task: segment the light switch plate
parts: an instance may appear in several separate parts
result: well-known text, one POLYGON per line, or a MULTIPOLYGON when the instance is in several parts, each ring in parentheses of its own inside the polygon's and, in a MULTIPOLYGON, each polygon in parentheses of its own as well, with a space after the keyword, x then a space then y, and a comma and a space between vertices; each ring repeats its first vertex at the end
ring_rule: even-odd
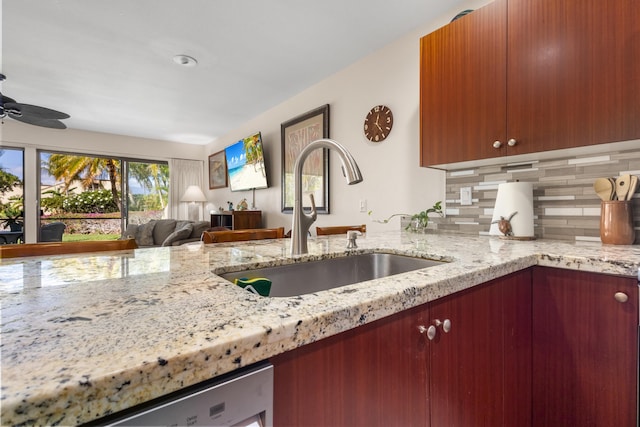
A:
POLYGON ((461 187, 460 190, 460 204, 463 205, 472 205, 472 188, 470 187, 461 187))

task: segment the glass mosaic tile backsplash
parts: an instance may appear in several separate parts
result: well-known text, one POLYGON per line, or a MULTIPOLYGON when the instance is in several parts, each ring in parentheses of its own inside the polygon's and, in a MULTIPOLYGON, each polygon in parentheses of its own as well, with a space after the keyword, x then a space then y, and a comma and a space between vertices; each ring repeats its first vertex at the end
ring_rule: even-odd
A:
MULTIPOLYGON (((439 230, 474 234, 488 234, 499 183, 518 181, 532 182, 533 186, 534 210, 534 231, 537 238, 600 242, 600 209, 601 201, 593 189, 594 180, 599 177, 617 177, 624 173, 640 176, 640 150, 628 150, 595 155, 560 158, 447 171, 446 176, 446 217, 435 221, 439 230), (472 205, 462 205, 460 198, 460 188, 472 187, 472 205)), ((636 245, 640 240, 640 189, 638 189, 632 200, 636 233, 636 245)))

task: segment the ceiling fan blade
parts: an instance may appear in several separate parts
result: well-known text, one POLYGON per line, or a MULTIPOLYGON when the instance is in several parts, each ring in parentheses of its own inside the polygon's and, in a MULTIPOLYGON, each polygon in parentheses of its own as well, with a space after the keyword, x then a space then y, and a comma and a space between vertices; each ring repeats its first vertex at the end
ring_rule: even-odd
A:
POLYGON ((21 112, 23 116, 30 116, 36 118, 49 120, 56 119, 66 119, 71 117, 67 114, 54 110, 43 107, 27 104, 18 103, 12 102, 6 102, 4 106, 6 110, 10 109, 14 109, 21 112))
POLYGON ((11 98, 0 94, 1 96, 1 103, 0 105, 3 105, 7 103, 15 103, 15 100, 11 98))
POLYGON ((9 113, 9 117, 21 122, 37 126, 50 128, 57 129, 66 129, 66 125, 62 122, 58 120, 54 119, 45 119, 39 118, 32 116, 24 116, 26 115, 19 116, 9 113))

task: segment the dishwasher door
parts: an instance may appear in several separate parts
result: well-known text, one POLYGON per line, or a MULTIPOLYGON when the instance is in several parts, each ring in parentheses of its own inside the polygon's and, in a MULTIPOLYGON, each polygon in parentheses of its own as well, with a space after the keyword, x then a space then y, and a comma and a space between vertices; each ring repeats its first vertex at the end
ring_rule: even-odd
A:
POLYGON ((269 364, 260 364, 240 374, 229 377, 217 383, 213 380, 204 384, 201 389, 191 390, 183 396, 177 396, 166 402, 159 403, 155 405, 140 405, 140 409, 132 408, 133 412, 107 425, 114 426, 245 426, 256 427, 273 426, 273 366, 269 364))

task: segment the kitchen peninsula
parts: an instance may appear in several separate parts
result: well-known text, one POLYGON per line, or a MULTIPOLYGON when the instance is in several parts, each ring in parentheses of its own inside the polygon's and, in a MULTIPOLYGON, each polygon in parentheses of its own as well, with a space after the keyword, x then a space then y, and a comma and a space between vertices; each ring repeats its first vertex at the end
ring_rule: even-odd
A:
MULTIPOLYGON (((0 424, 74 425, 84 423, 291 350, 533 266, 544 266, 637 278, 640 261, 640 247, 545 241, 510 241, 494 237, 445 234, 415 234, 391 231, 382 233, 370 233, 359 239, 357 252, 390 252, 447 261, 442 265, 311 294, 279 298, 260 297, 235 286, 216 275, 256 265, 273 266, 291 262, 288 239, 207 245, 195 244, 104 253, 0 260, 0 301, 2 309, 2 411, 0 424)), ((308 255, 294 258, 296 262, 345 255, 345 236, 310 238, 308 255)))

